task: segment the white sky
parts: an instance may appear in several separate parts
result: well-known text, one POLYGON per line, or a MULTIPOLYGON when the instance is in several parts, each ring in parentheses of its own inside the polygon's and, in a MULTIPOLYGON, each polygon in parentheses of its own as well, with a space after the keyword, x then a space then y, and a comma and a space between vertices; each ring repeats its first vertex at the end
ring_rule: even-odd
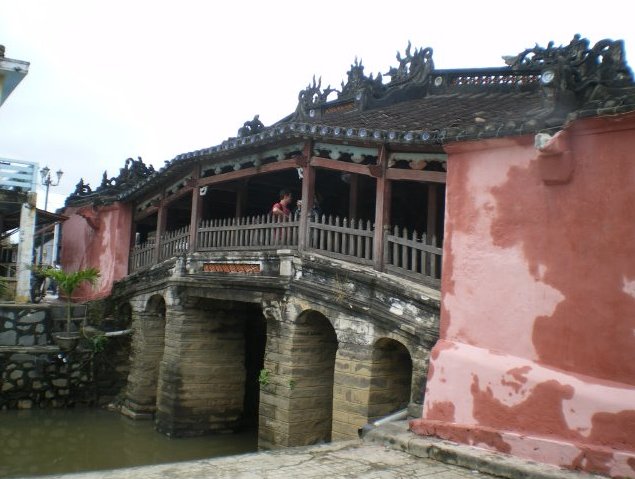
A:
POLYGON ((635 38, 630 1, 603 3, 587 0, 567 2, 537 0, 527 1, 369 1, 241 1, 81 0, 0 0, 0 44, 6 45, 6 57, 31 62, 30 72, 0 109, 0 157, 30 161, 65 171, 60 186, 50 189, 49 210, 60 206, 82 176, 94 188, 99 185, 104 170, 115 177, 127 158, 140 156, 157 168, 178 154, 215 145, 235 134, 240 126, 258 113, 266 126, 295 111, 298 93, 317 75, 338 89, 356 55, 363 60, 366 74, 384 72, 396 64, 395 53, 404 51, 410 39, 414 47, 433 47, 436 68, 504 66, 500 56, 517 54, 537 43, 544 47, 552 39, 557 45, 566 44, 579 32, 593 44, 604 38, 625 39, 628 63, 634 65, 635 38))

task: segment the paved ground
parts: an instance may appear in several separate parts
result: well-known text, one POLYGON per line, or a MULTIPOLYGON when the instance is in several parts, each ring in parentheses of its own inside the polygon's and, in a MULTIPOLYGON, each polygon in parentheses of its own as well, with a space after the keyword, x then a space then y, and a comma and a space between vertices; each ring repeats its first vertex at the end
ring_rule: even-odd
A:
POLYGON ((247 479, 293 479, 297 478, 344 479, 362 478, 369 479, 412 479, 416 478, 437 479, 493 478, 500 477, 511 479, 592 479, 600 477, 560 469, 555 467, 522 460, 506 455, 432 438, 424 438, 408 432, 406 420, 385 425, 368 432, 363 440, 339 442, 317 446, 294 448, 213 459, 66 475, 45 476, 49 478, 84 479, 208 479, 216 478, 247 479))
POLYGON ((370 479, 397 478, 457 479, 474 478, 489 478, 493 477, 460 467, 447 465, 433 460, 419 458, 410 454, 379 444, 367 444, 360 441, 348 441, 316 446, 281 450, 215 459, 107 471, 48 477, 61 477, 77 479, 121 479, 125 478, 164 479, 234 478, 239 479, 265 478, 269 479, 316 478, 324 479, 347 478, 366 478, 370 479))

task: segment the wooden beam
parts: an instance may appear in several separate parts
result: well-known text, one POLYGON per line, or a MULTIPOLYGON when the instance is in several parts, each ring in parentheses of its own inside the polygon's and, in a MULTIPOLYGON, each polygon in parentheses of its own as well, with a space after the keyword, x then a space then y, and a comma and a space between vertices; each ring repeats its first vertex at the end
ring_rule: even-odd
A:
MULTIPOLYGON (((384 230, 390 227, 391 189, 391 182, 384 173, 376 179, 376 192, 375 223, 373 257, 374 265, 375 269, 382 272, 384 268, 384 230)), ((382 165, 385 169, 387 155, 386 146, 382 145, 380 149, 378 160, 378 165, 382 165)))
MULTIPOLYGON (((315 169, 308 161, 303 168, 302 189, 302 207, 300 213, 300 217, 299 236, 298 240, 299 244, 298 248, 301 252, 306 249, 308 241, 308 225, 309 213, 313 207, 313 203, 315 191, 315 169)), ((309 159, 313 146, 310 140, 305 143, 304 152, 304 157, 309 159)))
POLYGON ((349 192, 349 208, 348 219, 358 219, 358 200, 359 180, 359 176, 355 174, 350 175, 349 192))
POLYGON ((242 179, 260 174, 274 172, 298 167, 296 158, 292 158, 273 163, 269 163, 258 167, 252 167, 208 177, 200 178, 198 182, 198 186, 204 186, 236 180, 242 179))
POLYGON ((446 172, 428 171, 406 169, 388 168, 386 171, 386 177, 390 180, 403 180, 423 182, 446 183, 446 172))
POLYGON ((134 221, 137 222, 149 216, 158 212, 158 206, 152 206, 134 214, 134 221))
POLYGON ((362 175, 369 176, 373 176, 371 173, 368 165, 364 165, 339 161, 321 157, 311 157, 310 164, 315 167, 362 175))
POLYGON ((192 192, 193 188, 193 186, 185 186, 176 192, 170 195, 165 197, 164 202, 167 205, 175 201, 192 192))
MULTIPOLYGON (((202 206, 202 197, 200 194, 200 190, 198 186, 194 186, 192 189, 192 202, 190 218, 189 243, 189 251, 193 252, 197 250, 198 233, 198 229, 201 216, 202 206)), ((192 180, 197 180, 200 174, 200 167, 196 167, 193 172, 192 180)), ((194 181, 195 185, 198 182, 194 181)))
POLYGON ((436 227, 438 214, 438 207, 437 194, 438 188, 436 184, 431 183, 427 185, 428 192, 427 199, 427 231, 426 229, 428 243, 437 246, 437 231, 436 227))
POLYGON ((248 195, 248 178, 242 180, 236 191, 236 204, 235 217, 238 218, 244 216, 246 208, 248 195))
POLYGON ((167 208, 164 203, 164 199, 162 198, 158 207, 157 227, 155 235, 155 248, 153 256, 153 264, 158 264, 160 253, 161 242, 160 240, 165 231, 167 220, 167 208))

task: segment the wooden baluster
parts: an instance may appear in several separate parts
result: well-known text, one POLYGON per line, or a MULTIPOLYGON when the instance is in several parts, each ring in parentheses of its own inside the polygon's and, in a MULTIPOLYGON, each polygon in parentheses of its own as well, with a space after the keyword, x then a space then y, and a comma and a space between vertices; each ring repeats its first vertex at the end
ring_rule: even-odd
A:
POLYGON ((271 224, 273 220, 272 219, 271 215, 267 215, 264 225, 264 245, 268 247, 271 243, 271 224))
POLYGON ((354 252, 354 256, 358 258, 362 258, 363 256, 364 239, 362 234, 363 228, 363 219, 358 219, 353 226, 354 228, 354 239, 355 245, 354 252))
MULTIPOLYGON (((319 230, 319 245, 318 249, 323 250, 325 249, 326 245, 326 233, 322 226, 319 230)), ((326 221, 326 216, 322 214, 321 224, 324 225, 326 221)))
POLYGON ((418 249, 416 244, 417 240, 417 233, 414 229, 412 235, 412 240, 413 244, 409 246, 410 252, 410 268, 414 273, 418 272, 418 265, 417 256, 420 251, 418 249))
MULTIPOLYGON (((402 268, 407 270, 409 269, 408 260, 408 247, 404 245, 402 245, 401 250, 401 266, 402 268)), ((403 227, 405 228, 402 231, 402 239, 408 240, 408 233, 407 228, 403 227)))
MULTIPOLYGON (((400 266, 399 261, 399 244, 395 241, 394 243, 393 241, 392 258, 392 263, 393 265, 398 267, 400 266)), ((396 239, 400 237, 399 227, 395 225, 394 228, 393 234, 395 238, 396 239)))
MULTIPOLYGON (((421 243, 422 247, 421 246, 420 267, 420 273, 425 276, 430 276, 430 256, 431 256, 428 252, 423 249, 427 243, 427 233, 423 232, 421 239, 421 243)), ((434 262, 434 258, 433 259, 434 262)))
MULTIPOLYGON (((341 248, 341 232, 339 231, 335 231, 334 234, 333 251, 337 253, 342 253, 341 248)), ((339 228, 341 224, 339 216, 336 216, 335 221, 335 226, 339 228)))
MULTIPOLYGON (((431 278, 440 279, 440 267, 439 267, 441 260, 441 256, 434 253, 430 253, 430 270, 429 274, 431 278)), ((429 243, 433 243, 432 246, 436 246, 437 239, 434 237, 430 239, 429 243)))
MULTIPOLYGON (((369 236, 365 236, 365 259, 370 260, 374 259, 373 258, 373 247, 372 243, 373 239, 373 236, 367 235, 369 236)), ((366 231, 372 233, 373 231, 373 226, 370 220, 368 220, 367 223, 366 227, 366 231)))
POLYGON ((342 222, 342 226, 345 231, 343 232, 342 237, 342 243, 341 247, 342 249, 342 253, 346 255, 349 255, 349 238, 350 238, 348 230, 348 218, 344 217, 342 222))

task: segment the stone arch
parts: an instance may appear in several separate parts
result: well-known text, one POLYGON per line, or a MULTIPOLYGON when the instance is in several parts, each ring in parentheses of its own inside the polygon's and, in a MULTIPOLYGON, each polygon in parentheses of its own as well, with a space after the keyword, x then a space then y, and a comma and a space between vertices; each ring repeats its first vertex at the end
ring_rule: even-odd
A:
POLYGON ((334 328, 325 315, 315 310, 303 310, 298 304, 288 303, 262 304, 267 321, 267 340, 263 372, 261 379, 259 442, 260 448, 308 445, 332 440, 333 391, 333 380, 338 342, 334 328))
POLYGON ((132 305, 127 301, 120 303, 115 306, 114 323, 113 325, 114 329, 122 330, 130 328, 132 323, 133 312, 132 305))
POLYGON ((411 400, 412 388, 413 361, 410 353, 406 346, 397 340, 383 337, 377 340, 373 345, 371 360, 371 377, 368 398, 368 419, 372 421, 402 409, 407 408, 411 400))
POLYGON ((134 418, 151 418, 156 410, 158 384, 160 363, 163 357, 165 338, 166 316, 166 303, 164 297, 159 294, 152 294, 146 302, 144 310, 139 312, 132 310, 132 325, 134 332, 131 351, 130 370, 126 392, 126 399, 124 403, 123 413, 134 418))
POLYGON ((295 322, 296 327, 294 332, 292 353, 294 365, 290 379, 293 383, 292 395, 298 398, 296 405, 298 412, 304 411, 302 440, 296 445, 304 445, 330 441, 332 437, 333 387, 336 354, 338 347, 338 339, 333 325, 325 315, 315 310, 305 310, 300 313, 295 322))
POLYGON ((145 310, 146 313, 162 316, 165 318, 166 308, 166 303, 164 297, 160 294, 154 294, 147 300, 145 310))

